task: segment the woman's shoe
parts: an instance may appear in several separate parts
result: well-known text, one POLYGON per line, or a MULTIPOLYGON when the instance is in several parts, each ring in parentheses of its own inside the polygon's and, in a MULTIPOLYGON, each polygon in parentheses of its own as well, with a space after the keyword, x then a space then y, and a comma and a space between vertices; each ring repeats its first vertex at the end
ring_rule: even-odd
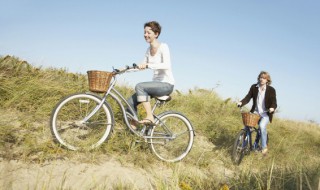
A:
POLYGON ((139 122, 135 120, 131 120, 130 123, 131 128, 136 131, 138 128, 139 122))
POLYGON ((138 122, 141 124, 148 125, 155 125, 155 124, 152 120, 148 119, 144 119, 138 122))
POLYGON ((268 149, 266 148, 265 147, 262 151, 262 153, 264 156, 267 155, 268 149))

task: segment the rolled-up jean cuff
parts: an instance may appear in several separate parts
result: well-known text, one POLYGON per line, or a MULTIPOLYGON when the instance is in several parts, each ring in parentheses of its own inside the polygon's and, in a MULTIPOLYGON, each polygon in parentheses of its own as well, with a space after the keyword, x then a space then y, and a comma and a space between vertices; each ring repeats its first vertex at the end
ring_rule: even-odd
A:
POLYGON ((137 96, 137 101, 140 102, 149 102, 150 100, 150 96, 137 96))

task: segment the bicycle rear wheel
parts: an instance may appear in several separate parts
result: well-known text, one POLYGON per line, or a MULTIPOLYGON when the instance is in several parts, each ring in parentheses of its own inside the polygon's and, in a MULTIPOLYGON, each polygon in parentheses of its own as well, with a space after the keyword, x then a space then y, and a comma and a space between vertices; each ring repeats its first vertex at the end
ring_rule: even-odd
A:
POLYGON ((60 101, 54 109, 51 116, 50 125, 51 132, 53 136, 55 141, 59 143, 65 147, 72 150, 85 149, 92 149, 97 147, 103 143, 109 136, 113 126, 114 120, 112 111, 109 105, 105 102, 103 105, 88 121, 84 122, 82 120, 92 112, 97 106, 101 101, 100 97, 90 94, 85 94, 74 94, 66 97, 60 101))
POLYGON ((164 112, 158 116, 158 120, 156 122, 157 125, 152 128, 150 134, 151 138, 149 140, 150 145, 152 150, 158 158, 164 161, 170 162, 174 162, 182 160, 190 151, 192 147, 194 138, 194 131, 191 123, 185 116, 180 113, 174 112, 164 112))
POLYGON ((246 136, 246 131, 242 129, 237 135, 236 139, 234 143, 232 154, 232 159, 235 164, 239 165, 241 162, 245 154, 245 152, 247 149, 248 147, 250 150, 249 139, 247 135, 246 136))

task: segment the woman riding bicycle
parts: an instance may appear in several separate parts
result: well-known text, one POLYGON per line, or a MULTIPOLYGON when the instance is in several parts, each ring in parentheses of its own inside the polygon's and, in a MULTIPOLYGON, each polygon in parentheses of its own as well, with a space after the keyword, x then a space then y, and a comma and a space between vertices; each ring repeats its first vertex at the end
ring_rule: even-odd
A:
POLYGON ((158 38, 161 32, 161 27, 159 23, 155 21, 151 21, 144 24, 144 37, 147 43, 151 44, 146 51, 144 59, 142 63, 137 65, 139 69, 152 69, 154 72, 152 81, 138 83, 135 88, 136 93, 131 96, 128 101, 134 109, 136 113, 138 104, 142 103, 147 115, 144 119, 138 122, 145 124, 154 122, 154 116, 153 118, 150 102, 150 98, 156 96, 161 96, 168 95, 173 92, 174 84, 174 80, 171 67, 170 52, 167 44, 159 42, 158 38))
POLYGON ((270 86, 272 81, 269 73, 264 71, 261 71, 257 78, 258 82, 258 83, 252 85, 248 93, 245 97, 244 99, 237 103, 240 108, 250 102, 251 97, 253 100, 253 104, 251 109, 250 112, 260 114, 261 118, 259 122, 259 126, 261 130, 262 152, 263 155, 266 155, 268 150, 267 147, 267 124, 272 122, 273 114, 275 110, 277 107, 276 90, 272 87, 270 86))

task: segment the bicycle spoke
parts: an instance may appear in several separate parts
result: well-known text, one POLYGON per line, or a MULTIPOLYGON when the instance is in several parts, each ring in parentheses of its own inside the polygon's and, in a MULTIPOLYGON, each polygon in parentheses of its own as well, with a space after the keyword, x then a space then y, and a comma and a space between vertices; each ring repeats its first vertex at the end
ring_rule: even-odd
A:
POLYGON ((102 142, 106 140, 109 135, 111 131, 113 121, 113 117, 111 114, 110 107, 103 105, 86 123, 81 121, 99 104, 101 100, 94 96, 86 94, 76 94, 68 97, 61 101, 54 110, 52 114, 51 121, 51 129, 52 133, 57 141, 66 147, 73 150, 80 149, 88 149, 93 148, 99 146, 102 142))
POLYGON ((233 147, 232 155, 232 159, 235 164, 240 164, 244 155, 245 150, 248 146, 248 140, 246 135, 246 131, 242 130, 238 133, 238 134, 233 147))
POLYGON ((153 151, 160 159, 171 162, 178 161, 184 158, 190 150, 193 143, 193 137, 194 135, 192 127, 189 121, 185 117, 180 114, 174 113, 170 113, 165 114, 161 117, 159 122, 160 124, 153 128, 151 134, 150 144, 153 151))

